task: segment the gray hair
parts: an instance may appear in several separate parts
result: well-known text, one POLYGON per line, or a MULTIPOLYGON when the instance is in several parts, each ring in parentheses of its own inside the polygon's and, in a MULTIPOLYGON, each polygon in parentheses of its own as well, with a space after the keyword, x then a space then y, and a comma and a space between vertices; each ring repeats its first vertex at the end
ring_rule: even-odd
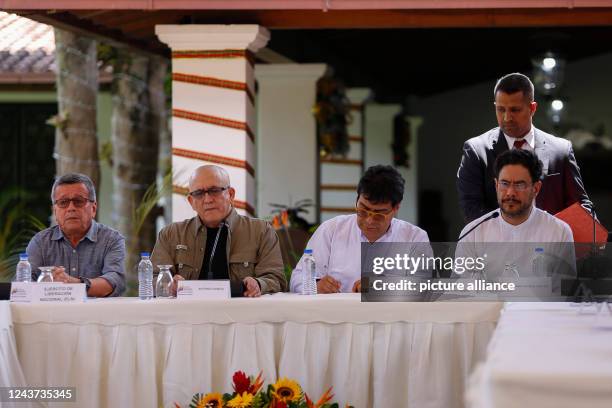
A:
POLYGON ((57 178, 54 183, 52 187, 51 194, 51 201, 54 202, 55 191, 57 187, 61 185, 80 184, 84 184, 88 191, 89 199, 95 202, 96 200, 96 194, 94 185, 91 179, 87 176, 83 174, 77 173, 68 173, 57 178))

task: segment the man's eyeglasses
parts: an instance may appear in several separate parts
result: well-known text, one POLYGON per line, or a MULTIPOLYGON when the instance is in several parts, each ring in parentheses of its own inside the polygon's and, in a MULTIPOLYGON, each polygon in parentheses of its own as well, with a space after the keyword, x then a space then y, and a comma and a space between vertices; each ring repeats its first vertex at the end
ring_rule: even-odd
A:
POLYGON ((526 190, 532 185, 522 181, 514 183, 502 180, 498 182, 498 188, 501 190, 508 190, 511 186, 517 191, 521 191, 521 192, 526 190))
POLYGON ((225 187, 214 187, 207 189, 200 189, 189 192, 189 195, 195 199, 204 198, 205 195, 208 194, 212 197, 215 198, 219 197, 222 193, 230 188, 229 186, 225 187))
POLYGON ((76 198, 68 199, 66 198, 57 200, 53 203, 58 207, 64 209, 69 207, 70 206, 70 202, 72 202, 76 208, 83 208, 88 202, 92 202, 93 203, 95 201, 82 197, 74 197, 76 198))
POLYGON ((358 217, 365 219, 371 216, 375 222, 381 222, 385 221, 388 215, 393 211, 392 209, 386 210, 372 211, 368 210, 358 207, 355 208, 358 217))

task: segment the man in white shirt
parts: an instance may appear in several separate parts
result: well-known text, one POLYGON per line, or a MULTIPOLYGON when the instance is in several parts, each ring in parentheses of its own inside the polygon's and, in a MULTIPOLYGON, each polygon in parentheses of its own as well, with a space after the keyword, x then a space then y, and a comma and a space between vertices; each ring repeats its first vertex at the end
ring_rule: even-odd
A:
MULTIPOLYGON (((369 168, 359 182, 357 191, 356 214, 338 216, 324 222, 317 229, 307 244, 307 249, 312 249, 316 264, 317 277, 321 277, 317 283, 317 293, 361 292, 361 243, 400 242, 410 242, 415 244, 410 255, 432 255, 427 233, 419 227, 395 218, 400 206, 404 192, 404 178, 391 166, 378 165, 369 168)), ((300 292, 302 287, 303 257, 296 266, 291 276, 290 287, 292 292, 300 292)))
POLYGON ((542 187, 542 163, 533 152, 527 150, 513 149, 500 154, 494 164, 496 192, 499 208, 487 213, 465 226, 461 232, 456 251, 456 257, 478 257, 487 254, 486 271, 489 278, 509 271, 511 275, 533 276, 533 260, 536 255, 536 248, 542 248, 544 253, 556 260, 556 267, 564 270, 556 270, 557 274, 566 275, 575 271, 575 257, 572 232, 568 224, 535 206, 535 200, 542 187))

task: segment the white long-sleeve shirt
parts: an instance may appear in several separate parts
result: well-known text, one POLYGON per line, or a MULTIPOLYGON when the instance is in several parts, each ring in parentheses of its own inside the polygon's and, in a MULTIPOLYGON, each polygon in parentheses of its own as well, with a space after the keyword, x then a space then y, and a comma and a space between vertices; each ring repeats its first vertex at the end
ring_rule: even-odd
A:
MULTIPOLYGON (((309 241, 306 248, 313 250, 313 255, 315 259, 317 277, 328 275, 341 282, 341 292, 350 292, 354 284, 361 276, 361 243, 369 242, 357 224, 357 214, 338 216, 324 222, 317 229, 309 241)), ((394 218, 388 230, 376 243, 385 242, 399 242, 430 243, 427 233, 422 229, 405 221, 394 218)), ((303 256, 293 271, 290 283, 291 292, 300 292, 302 287, 303 261, 303 256)), ((427 255, 431 255, 431 248, 427 245, 429 251, 427 255)), ((416 250, 420 250, 423 246, 416 246, 416 250)))
MULTIPOLYGON (((568 224, 542 210, 532 206, 529 218, 519 225, 513 225, 504 220, 502 216, 485 221, 462 239, 457 245, 455 257, 482 257, 486 254, 485 264, 488 278, 499 276, 508 270, 513 271, 523 278, 533 276, 533 261, 536 255, 536 248, 542 248, 547 257, 551 260, 555 271, 547 271, 550 273, 554 272, 559 275, 575 274, 575 253, 573 243, 573 234, 568 224)), ((501 210, 497 209, 484 215, 465 226, 460 235, 461 236, 466 232, 493 213, 501 210)))

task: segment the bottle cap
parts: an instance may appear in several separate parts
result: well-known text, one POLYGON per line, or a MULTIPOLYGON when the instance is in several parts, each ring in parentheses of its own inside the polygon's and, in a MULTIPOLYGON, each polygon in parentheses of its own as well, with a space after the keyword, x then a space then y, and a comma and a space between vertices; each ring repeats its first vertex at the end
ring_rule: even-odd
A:
POLYGON ((140 253, 141 257, 149 257, 150 255, 150 253, 148 252, 142 252, 140 253))
POLYGON ((312 254, 313 252, 313 250, 311 249, 305 249, 304 252, 304 254, 312 254))
POLYGON ((27 260, 28 258, 28 257, 27 253, 20 253, 19 256, 20 260, 27 260))
POLYGON ((543 253, 544 251, 544 249, 540 247, 536 248, 535 247, 535 252, 538 253, 543 253))

